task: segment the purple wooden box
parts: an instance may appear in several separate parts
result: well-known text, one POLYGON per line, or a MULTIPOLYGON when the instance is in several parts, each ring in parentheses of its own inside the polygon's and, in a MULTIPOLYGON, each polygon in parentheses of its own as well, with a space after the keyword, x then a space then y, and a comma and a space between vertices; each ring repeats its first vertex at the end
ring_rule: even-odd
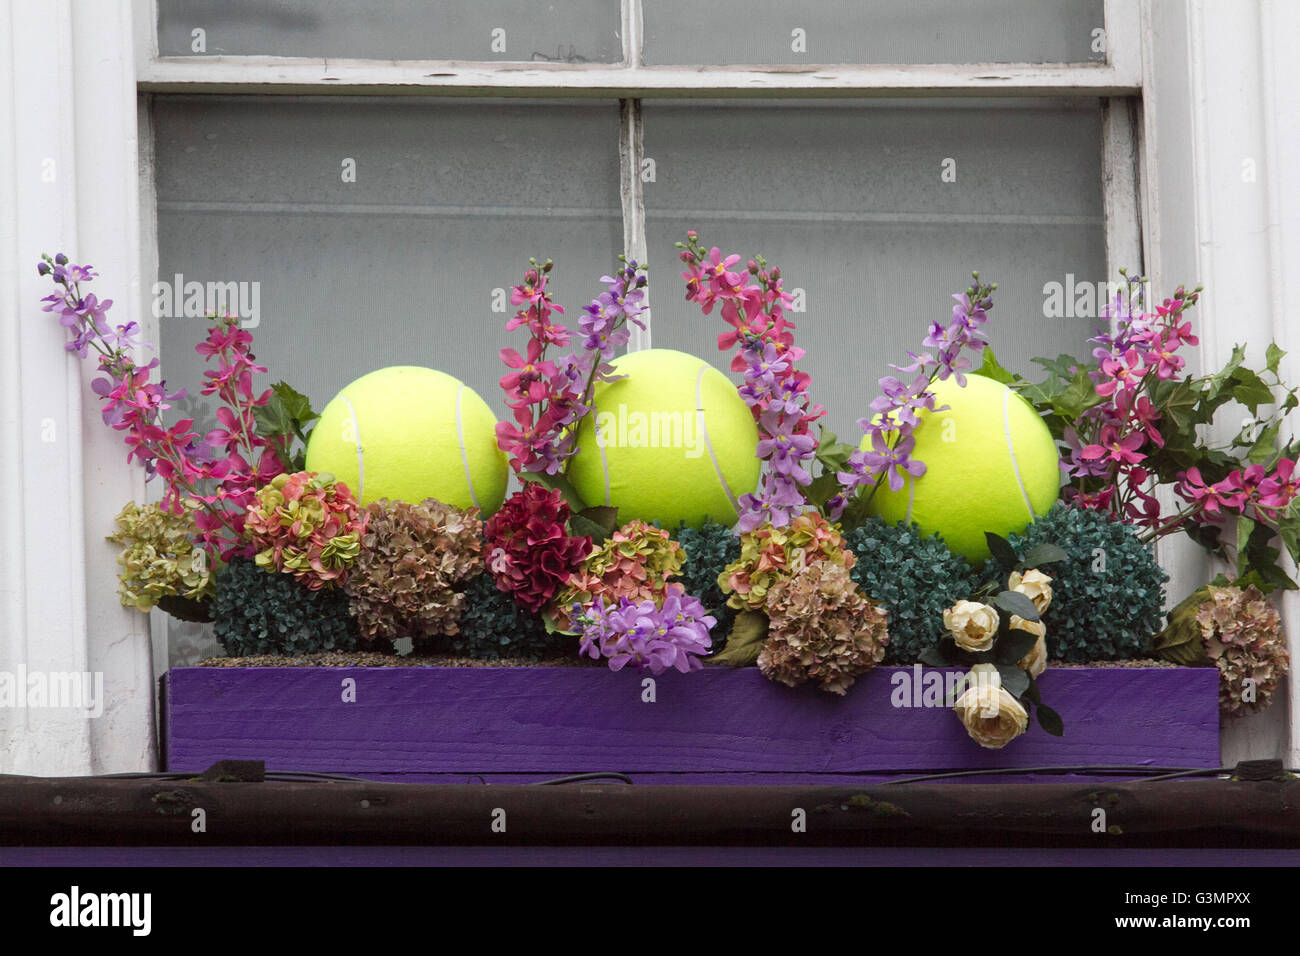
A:
POLYGON ((644 702, 646 675, 592 667, 486 668, 398 667, 394 668, 174 668, 166 675, 164 729, 167 770, 201 771, 221 759, 264 759, 269 770, 328 772, 381 779, 432 782, 521 782, 578 773, 618 771, 644 783, 838 783, 953 770, 1085 765, 1219 767, 1217 670, 1201 668, 1099 668, 1050 670, 1039 680, 1044 699, 1063 716, 1066 736, 1054 739, 1036 725, 1002 751, 985 750, 972 741, 948 708, 908 706, 914 668, 878 667, 866 675, 842 698, 808 687, 793 689, 769 682, 755 669, 708 668, 686 676, 671 672, 654 679, 654 702, 644 702), (355 681, 355 702, 344 701, 350 681, 355 681))

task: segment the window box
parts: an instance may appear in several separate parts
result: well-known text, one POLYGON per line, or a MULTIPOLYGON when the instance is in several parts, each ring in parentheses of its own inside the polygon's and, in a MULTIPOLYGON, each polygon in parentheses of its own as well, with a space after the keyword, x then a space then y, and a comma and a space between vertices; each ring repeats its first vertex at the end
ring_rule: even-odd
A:
POLYGON ((221 759, 265 760, 268 770, 326 772, 387 780, 435 783, 518 783, 582 773, 620 772, 640 783, 710 784, 878 782, 894 777, 982 769, 1096 766, 1219 767, 1218 672, 1208 668, 1138 667, 1052 668, 1040 679, 1043 695, 1064 718, 1065 737, 1051 737, 1036 725, 1001 751, 985 750, 972 741, 948 707, 894 707, 894 701, 908 701, 916 669, 878 666, 841 698, 809 688, 792 689, 771 683, 755 668, 710 667, 689 675, 612 674, 603 667, 410 667, 173 667, 164 679, 164 733, 167 770, 200 772, 221 759))

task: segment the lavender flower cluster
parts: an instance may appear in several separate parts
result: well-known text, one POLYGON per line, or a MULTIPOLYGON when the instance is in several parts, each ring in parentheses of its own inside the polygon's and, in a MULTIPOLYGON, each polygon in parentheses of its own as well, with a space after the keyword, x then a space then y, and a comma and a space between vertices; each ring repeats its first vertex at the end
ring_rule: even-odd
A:
POLYGON ((984 285, 974 273, 975 284, 964 293, 952 296, 957 301, 947 325, 935 320, 921 346, 930 350, 919 354, 909 351, 910 364, 890 366, 899 373, 916 376, 908 384, 892 374, 879 380, 882 394, 869 405, 871 414, 857 422, 870 439, 870 448, 853 452, 848 459, 849 470, 836 473, 843 490, 826 504, 831 518, 839 518, 852 494, 862 485, 875 485, 883 475, 892 491, 901 490, 905 474, 918 478, 925 474, 926 464, 911 457, 915 447, 914 429, 920 424, 919 411, 941 411, 948 406, 936 407, 934 394, 928 390, 932 382, 954 379, 961 388, 966 386, 966 372, 975 367, 964 351, 981 352, 988 342, 982 330, 993 304, 991 296, 997 284, 984 285))
POLYGON ((652 598, 634 602, 623 596, 616 605, 608 605, 601 596, 588 609, 579 603, 572 608, 573 619, 582 624, 580 652, 594 659, 607 658, 611 670, 618 671, 631 664, 657 675, 671 667, 683 673, 701 669, 700 656, 708 653, 711 647, 709 632, 717 623, 697 598, 687 595, 681 585, 669 584, 661 607, 652 598))

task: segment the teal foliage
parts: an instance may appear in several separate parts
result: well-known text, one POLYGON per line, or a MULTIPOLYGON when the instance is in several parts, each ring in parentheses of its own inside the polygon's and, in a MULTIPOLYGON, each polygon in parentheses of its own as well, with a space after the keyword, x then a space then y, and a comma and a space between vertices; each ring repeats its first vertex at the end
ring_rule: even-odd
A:
POLYGON ((266 655, 294 656, 329 651, 352 651, 357 646, 357 629, 349 611, 349 600, 341 588, 308 589, 292 574, 262 570, 249 560, 235 558, 217 576, 211 611, 216 639, 228 655, 235 657, 266 655))
POLYGON ((483 573, 471 579, 465 589, 465 602, 462 607, 458 634, 448 637, 450 654, 484 660, 507 658, 535 660, 561 653, 568 646, 577 657, 578 638, 570 635, 548 633, 540 615, 532 613, 516 604, 512 597, 498 589, 491 573, 483 573))
POLYGON ((1161 629, 1164 584, 1169 580, 1133 527, 1104 512, 1075 508, 1058 502, 1051 511, 1030 525, 1022 534, 1007 536, 1010 543, 1020 557, 1040 543, 1051 542, 1063 548, 1070 557, 1044 570, 1052 576, 1052 602, 1041 618, 1047 626, 1048 657, 1069 662, 1106 661, 1132 659, 1149 654, 1151 638, 1161 629))
POLYGON ((978 577, 966 559, 952 551, 939 535, 926 535, 914 524, 890 524, 877 515, 845 534, 846 543, 855 556, 855 563, 849 574, 865 595, 886 609, 888 638, 884 662, 888 664, 912 664, 927 649, 935 646, 946 633, 941 615, 957 601, 969 598, 978 585, 978 577))
POLYGON ((736 612, 726 604, 727 597, 718 586, 718 577, 727 566, 739 558, 741 551, 740 539, 730 527, 707 520, 698 528, 679 527, 673 536, 687 555, 683 567, 673 580, 682 584, 688 594, 698 598, 717 623, 710 633, 713 653, 720 653, 724 649, 736 612))

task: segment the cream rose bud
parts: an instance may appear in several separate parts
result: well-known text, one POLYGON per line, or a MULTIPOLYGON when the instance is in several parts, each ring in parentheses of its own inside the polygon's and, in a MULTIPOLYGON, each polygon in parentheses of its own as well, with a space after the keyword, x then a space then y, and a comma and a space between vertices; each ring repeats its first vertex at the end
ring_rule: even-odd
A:
POLYGON ((954 638, 958 646, 969 651, 985 651, 991 649, 1001 621, 995 608, 982 603, 965 600, 959 600, 949 609, 943 612, 944 625, 954 638))
POLYGON ((1001 686, 1000 677, 992 664, 981 664, 972 669, 968 677, 968 687, 957 700, 954 706, 957 716, 975 741, 987 749, 1000 749, 1026 731, 1028 726, 1028 713, 1018 700, 1001 686))
MULTIPOLYGON (((1024 626, 1019 629, 1038 634, 1037 640, 1031 650, 1018 662, 1018 666, 1035 679, 1045 671, 1047 663, 1047 652, 1045 640, 1045 629, 1039 622, 1037 631, 1033 626, 1024 626)), ((1032 622, 1025 622, 1017 617, 1013 617, 1011 627, 1017 628, 1017 620, 1026 625, 1031 625, 1032 622)))
POLYGON ((1051 603, 1052 598, 1051 577, 1034 568, 1023 573, 1017 572, 1012 572, 1008 580, 1008 589, 1023 594, 1031 600, 1039 614, 1043 613, 1051 603))

